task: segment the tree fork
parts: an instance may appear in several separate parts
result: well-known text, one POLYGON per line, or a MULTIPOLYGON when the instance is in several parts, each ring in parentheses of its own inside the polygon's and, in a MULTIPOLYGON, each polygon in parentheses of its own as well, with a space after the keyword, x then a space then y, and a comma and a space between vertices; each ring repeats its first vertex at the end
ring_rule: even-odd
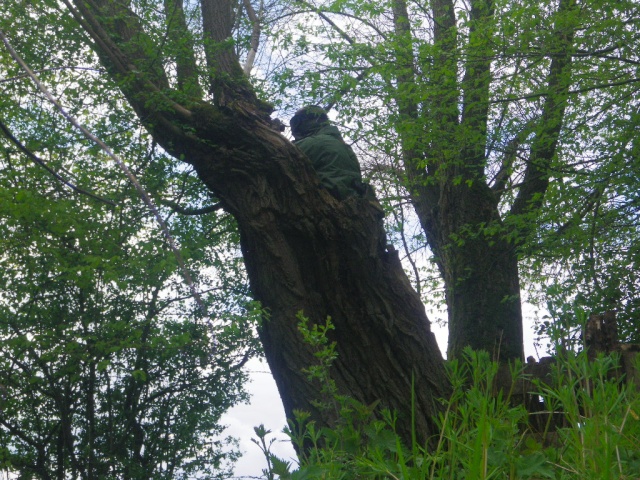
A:
POLYGON ((335 327, 330 339, 336 342, 337 359, 331 373, 340 393, 350 396, 366 404, 377 402, 399 413, 398 431, 408 445, 411 440, 411 413, 408 401, 414 380, 416 402, 415 421, 419 440, 423 443, 434 433, 432 419, 438 408, 438 397, 447 396, 448 388, 441 357, 421 300, 409 283, 396 252, 387 246, 385 233, 377 212, 366 200, 355 196, 341 203, 320 188, 307 160, 277 133, 263 130, 265 142, 254 156, 244 157, 248 171, 221 176, 212 162, 198 162, 195 166, 201 178, 223 201, 238 222, 242 248, 254 296, 270 312, 260 329, 260 338, 280 392, 288 419, 298 409, 311 412, 320 425, 331 425, 334 419, 329 412, 319 412, 312 402, 319 399, 322 386, 309 381, 300 370, 316 363, 311 346, 303 344, 301 335, 297 330, 297 314, 302 311, 313 323, 322 323, 330 316, 335 327))
MULTIPOLYGON (((301 370, 316 363, 312 347, 304 343, 297 328, 299 311, 315 323, 324 323, 329 315, 335 327, 330 339, 336 342, 338 357, 330 372, 340 393, 369 405, 375 402, 398 413, 397 430, 406 444, 411 444, 413 426, 418 440, 424 445, 435 432, 433 419, 440 407, 439 399, 449 392, 443 361, 420 298, 412 288, 395 251, 386 244, 386 235, 377 211, 364 199, 355 196, 341 203, 321 188, 308 160, 271 123, 263 104, 252 95, 246 95, 246 81, 239 82, 236 92, 220 92, 215 105, 195 99, 174 109, 173 101, 163 104, 155 86, 164 83, 154 70, 138 72, 148 63, 133 57, 130 62, 122 62, 130 77, 145 80, 120 82, 120 89, 156 141, 171 154, 193 165, 202 180, 238 222, 242 249, 253 294, 269 314, 260 327, 260 339, 283 401, 287 418, 293 418, 295 410, 309 411, 319 426, 334 424, 333 413, 318 410, 312 401, 322 399, 322 386, 309 380, 301 370), (413 393, 415 410, 411 412, 413 393)), ((75 15, 92 16, 81 25, 98 25, 109 34, 111 41, 94 43, 102 59, 127 57, 118 43, 145 36, 136 20, 127 22, 127 35, 111 30, 126 22, 108 23, 108 16, 93 15, 92 6, 76 9, 75 15), (105 45, 118 51, 102 51, 105 45)), ((223 82, 221 89, 233 89, 235 82, 223 82)), ((127 72, 110 71, 116 81, 127 72)), ((140 49, 129 49, 138 56, 140 49)))

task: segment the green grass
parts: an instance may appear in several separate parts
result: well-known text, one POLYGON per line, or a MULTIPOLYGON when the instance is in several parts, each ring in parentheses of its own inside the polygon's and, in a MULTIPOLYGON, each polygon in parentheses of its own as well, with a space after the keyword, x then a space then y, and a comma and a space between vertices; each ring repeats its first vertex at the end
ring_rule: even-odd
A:
MULTIPOLYGON (((340 421, 333 429, 318 429, 304 412, 298 412, 296 420, 286 432, 301 452, 303 445, 313 445, 301 454, 296 468, 271 454, 268 447, 268 431, 256 429, 259 444, 269 461, 269 467, 264 473, 267 479, 408 479, 459 480, 520 479, 543 480, 640 479, 640 396, 638 388, 611 377, 617 365, 616 357, 603 357, 589 363, 584 354, 570 355, 555 362, 551 384, 533 383, 535 391, 562 422, 559 428, 550 422, 542 432, 532 432, 528 422, 529 414, 522 405, 512 405, 510 392, 498 391, 496 381, 498 366, 485 353, 468 350, 462 362, 449 362, 449 372, 454 394, 443 400, 443 412, 437 420, 439 431, 428 450, 424 445, 402 445, 394 429, 395 417, 392 412, 377 409, 337 395, 329 389, 318 405, 338 410, 340 421)), ((330 326, 329 322, 323 329, 302 331, 318 346, 318 367, 307 371, 313 378, 326 381, 330 367, 331 345, 318 340, 330 326)), ((521 375, 522 367, 514 366, 512 376, 521 375)))

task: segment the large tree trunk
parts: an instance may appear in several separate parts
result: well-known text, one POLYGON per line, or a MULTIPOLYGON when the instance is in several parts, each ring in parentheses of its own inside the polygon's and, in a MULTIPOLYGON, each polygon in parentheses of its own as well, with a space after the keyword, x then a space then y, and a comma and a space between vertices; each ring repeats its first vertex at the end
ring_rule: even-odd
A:
POLYGON ((445 248, 449 257, 449 266, 445 277, 447 285, 446 298, 449 311, 449 335, 448 354, 451 359, 459 356, 464 347, 468 346, 476 350, 487 349, 495 360, 506 361, 516 359, 524 359, 523 328, 518 268, 515 247, 498 238, 493 240, 480 238, 468 241, 462 248, 445 248), (471 252, 478 256, 476 262, 469 262, 466 257, 471 252))
MULTIPOLYGON (((472 79, 467 75, 462 83, 466 88, 464 118, 458 118, 460 92, 456 72, 456 27, 453 2, 449 0, 434 0, 432 7, 435 21, 434 36, 442 54, 434 59, 435 67, 432 83, 439 90, 428 110, 433 117, 426 119, 421 117, 418 106, 405 91, 416 84, 408 8, 405 0, 395 0, 393 13, 396 37, 396 60, 399 67, 396 71, 397 100, 401 121, 409 128, 399 128, 401 132, 411 132, 401 136, 403 157, 414 207, 434 255, 444 282, 448 313, 449 339, 448 358, 458 358, 465 347, 489 351, 498 360, 523 359, 523 335, 516 249, 504 239, 497 198, 484 182, 484 143, 486 139, 487 103, 490 54, 477 57, 482 59, 467 67, 467 73, 473 68, 472 79), (426 146, 414 139, 426 120, 436 132, 426 146), (461 136, 459 130, 471 132, 461 136), (425 150, 429 158, 425 161, 425 150)), ((491 16, 491 2, 471 2, 473 18, 481 19, 491 16)))
MULTIPOLYGON (((531 135, 533 139, 518 193, 504 222, 499 204, 504 185, 496 184, 490 187, 486 177, 490 87, 492 80, 491 64, 494 57, 494 8, 492 0, 469 0, 466 45, 461 45, 453 0, 432 0, 431 5, 435 53, 426 60, 427 66, 418 67, 411 40, 410 18, 405 0, 395 0, 393 11, 396 37, 396 98, 400 121, 398 128, 412 202, 444 281, 448 313, 449 339, 448 354, 450 358, 458 357, 465 347, 487 350, 502 362, 523 358, 523 331, 518 266, 518 243, 532 235, 532 220, 542 204, 549 182, 550 168, 563 120, 570 79, 571 54, 576 8, 574 0, 561 0, 556 13, 559 20, 545 50, 551 59, 545 85, 540 88, 545 99, 539 118, 516 135, 514 140, 531 135), (426 84, 423 104, 415 104, 415 84, 426 84), (429 71, 428 79, 416 82, 416 71, 429 71)), ((509 171, 514 161, 505 155, 503 162, 504 172, 509 171)))
POLYGON ((470 185, 465 184, 442 186, 438 189, 439 201, 434 205, 428 202, 426 195, 414 197, 414 203, 445 282, 445 293, 448 310, 449 330, 448 357, 453 358, 458 357, 466 346, 479 350, 487 350, 496 360, 505 361, 523 358, 523 339, 521 304, 516 246, 506 240, 504 236, 505 230, 499 217, 496 201, 488 187, 484 183, 477 182, 470 185))
MULTIPOLYGON (((301 311, 315 323, 322 323, 330 316, 335 327, 331 340, 336 342, 338 356, 330 372, 340 392, 367 404, 377 402, 399 413, 398 429, 407 443, 411 438, 411 396, 414 383, 416 432, 423 443, 433 431, 431 418, 437 408, 437 397, 446 395, 448 388, 439 351, 420 299, 410 285, 395 251, 386 245, 386 237, 376 210, 364 199, 354 196, 340 203, 324 190, 320 190, 308 163, 297 150, 276 133, 263 129, 262 146, 268 151, 245 154, 241 165, 234 156, 228 159, 233 169, 219 171, 220 157, 216 152, 216 162, 206 159, 195 164, 200 176, 225 203, 238 222, 244 256, 255 297, 270 312, 260 329, 260 337, 282 398, 287 416, 292 419, 294 409, 309 411, 320 424, 331 425, 334 412, 317 410, 313 402, 321 399, 322 385, 309 380, 301 369, 317 363, 310 345, 303 344, 295 316, 301 311)), ((241 135, 255 135, 255 126, 240 127, 245 120, 239 118, 235 124, 241 135)))
MULTIPOLYGON (((406 444, 411 442, 413 426, 419 441, 425 443, 434 432, 433 416, 439 411, 438 397, 447 395, 449 387, 440 354, 421 301, 409 283, 395 251, 389 247, 377 211, 365 200, 356 196, 341 203, 321 188, 307 158, 272 126, 268 115, 243 79, 234 79, 235 70, 216 72, 226 64, 218 59, 210 61, 213 74, 220 74, 220 81, 215 81, 215 105, 194 99, 178 105, 165 77, 137 44, 146 38, 135 15, 120 2, 95 3, 75 0, 74 14, 92 38, 100 57, 151 134, 167 151, 193 165, 203 181, 237 220, 245 262, 254 296, 269 313, 260 327, 260 339, 283 401, 287 417, 292 418, 296 409, 310 412, 319 426, 334 424, 336 412, 317 408, 313 400, 322 400, 323 385, 308 379, 302 370, 317 363, 312 346, 304 343, 297 327, 299 311, 315 323, 323 323, 329 315, 336 329, 331 334, 338 356, 330 371, 339 392, 366 404, 377 403, 398 412, 398 430, 406 444)), ((213 34, 226 29, 205 24, 213 40, 224 41, 213 34)), ((206 0, 209 9, 221 8, 214 1, 206 0)), ((227 61, 232 49, 222 55, 227 61)))

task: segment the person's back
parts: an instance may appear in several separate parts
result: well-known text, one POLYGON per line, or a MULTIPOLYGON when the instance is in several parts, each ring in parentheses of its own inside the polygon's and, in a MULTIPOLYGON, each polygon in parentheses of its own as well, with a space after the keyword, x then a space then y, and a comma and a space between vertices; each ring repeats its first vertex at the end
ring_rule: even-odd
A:
POLYGON ((320 106, 306 106, 296 112, 290 123, 295 140, 295 144, 302 150, 311 161, 320 179, 322 185, 330 191, 335 197, 342 199, 361 192, 363 187, 359 163, 355 154, 349 145, 345 143, 338 129, 330 123, 326 113, 320 106))

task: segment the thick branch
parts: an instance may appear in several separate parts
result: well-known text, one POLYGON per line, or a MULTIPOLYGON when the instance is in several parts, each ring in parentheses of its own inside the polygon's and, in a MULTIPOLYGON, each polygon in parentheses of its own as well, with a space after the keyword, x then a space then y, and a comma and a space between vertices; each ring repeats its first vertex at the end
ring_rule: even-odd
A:
POLYGON ((162 125, 175 135, 175 129, 171 123, 171 116, 183 120, 191 118, 190 111, 167 96, 168 81, 160 61, 150 56, 153 48, 143 48, 144 44, 151 45, 151 41, 144 31, 138 17, 128 8, 117 2, 106 2, 108 8, 91 1, 73 0, 73 5, 67 0, 62 1, 94 42, 94 48, 113 77, 119 81, 119 86, 138 115, 146 124, 152 123, 158 126, 162 125), (111 19, 109 31, 101 21, 107 18, 111 19))
POLYGON ((458 127, 459 89, 457 74, 458 69, 457 60, 458 55, 456 22, 454 8, 454 2, 450 0, 432 0, 431 4, 434 26, 434 44, 433 69, 427 67, 426 70, 432 70, 432 74, 429 80, 431 88, 436 92, 431 103, 428 107, 430 118, 430 123, 433 127, 433 137, 434 144, 430 156, 430 162, 435 162, 440 165, 453 159, 448 158, 451 154, 446 152, 451 151, 450 146, 456 143, 454 132, 458 127))
POLYGON ((164 4, 167 27, 167 33, 172 53, 175 59, 178 89, 184 91, 187 95, 202 99, 203 93, 199 83, 197 66, 194 51, 194 46, 192 38, 187 26, 183 4, 183 0, 164 0, 164 4))
MULTIPOLYGON (((409 182, 409 190, 414 198, 414 204, 418 210, 423 207, 429 191, 425 188, 427 172, 425 167, 420 165, 423 158, 423 148, 417 144, 415 139, 422 136, 413 131, 420 124, 418 107, 417 103, 410 93, 416 82, 415 68, 412 44, 412 36, 406 0, 394 0, 393 5, 393 19, 396 38, 394 42, 397 66, 395 79, 397 84, 396 97, 400 118, 400 138, 402 146, 403 161, 409 182)), ((418 212, 420 219, 425 217, 418 212)))
POLYGON ((249 50, 243 69, 245 75, 249 76, 253 67, 258 48, 260 42, 261 28, 261 20, 259 15, 255 11, 250 1, 251 0, 243 0, 243 4, 252 27, 249 50))
POLYGON ((549 184, 551 162, 556 153, 556 148, 561 130, 569 92, 570 80, 571 57, 575 27, 567 18, 575 6, 575 0, 560 0, 555 36, 558 43, 552 47, 556 54, 552 56, 551 66, 547 77, 548 93, 545 99, 539 127, 531 148, 530 160, 527 165, 522 186, 510 211, 510 215, 517 215, 532 211, 540 207, 545 193, 549 184), (557 25, 566 25, 570 23, 568 27, 561 28, 557 25))
POLYGON ((215 105, 224 106, 236 100, 248 101, 256 104, 257 99, 240 65, 239 60, 233 47, 232 29, 233 25, 233 2, 229 0, 201 0, 201 4, 204 38, 205 36, 205 53, 211 84, 211 92, 214 96, 215 105))
POLYGON ((461 86, 463 92, 462 135, 463 142, 462 157, 466 165, 473 168, 472 177, 481 178, 484 174, 489 98, 489 87, 491 80, 490 68, 493 54, 492 42, 494 9, 491 0, 472 0, 471 5, 469 35, 467 46, 467 58, 464 77, 461 86))
POLYGON ((134 71, 146 81, 150 82, 159 90, 165 90, 169 84, 160 56, 160 52, 156 50, 153 40, 145 33, 140 19, 123 0, 73 0, 76 10, 65 0, 67 5, 77 17, 77 12, 81 15, 85 28, 90 28, 89 33, 93 39, 101 44, 100 53, 107 54, 110 62, 114 64, 122 75, 130 74, 134 71), (104 15, 111 19, 110 32, 105 31, 103 24, 97 19, 104 15))

